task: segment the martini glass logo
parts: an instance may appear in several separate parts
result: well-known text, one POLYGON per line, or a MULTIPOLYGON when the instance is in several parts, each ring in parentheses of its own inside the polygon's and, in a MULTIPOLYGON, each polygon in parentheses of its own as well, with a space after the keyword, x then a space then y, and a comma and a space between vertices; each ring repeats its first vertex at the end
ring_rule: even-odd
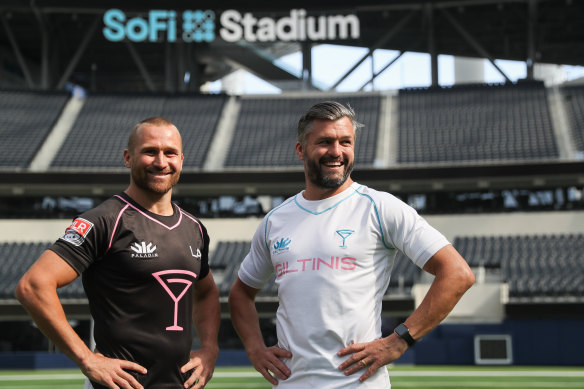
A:
POLYGON ((342 245, 338 247, 345 248, 346 248, 346 239, 355 232, 354 230, 344 229, 340 230, 337 230, 336 232, 342 239, 342 245))
POLYGON ((166 331, 183 331, 183 327, 179 326, 177 322, 178 314, 178 303, 189 289, 193 282, 191 279, 196 279, 197 275, 192 272, 184 270, 167 270, 161 271, 152 274, 162 286, 174 302, 174 318, 173 325, 166 327, 166 331), (177 297, 173 291, 173 289, 177 291, 182 290, 177 297), (171 288, 171 286, 177 284, 180 286, 171 288))

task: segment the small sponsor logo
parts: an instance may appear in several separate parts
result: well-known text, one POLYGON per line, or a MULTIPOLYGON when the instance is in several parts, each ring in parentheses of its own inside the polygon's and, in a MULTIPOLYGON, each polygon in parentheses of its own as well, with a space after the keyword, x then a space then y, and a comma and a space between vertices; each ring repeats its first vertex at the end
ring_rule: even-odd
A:
POLYGON ((340 229, 342 230, 337 230, 336 233, 342 238, 342 242, 340 246, 339 247, 343 248, 347 248, 346 243, 347 238, 351 236, 355 231, 354 230, 346 229, 340 229))
POLYGON ((273 246, 273 250, 272 254, 277 255, 289 250, 290 248, 289 246, 291 242, 290 238, 281 238, 280 240, 276 241, 276 242, 273 246))
POLYGON ((192 256, 196 259, 200 261, 202 257, 202 255, 200 250, 198 247, 194 252, 192 246, 189 246, 190 251, 192 256))
POLYGON ((81 218, 76 218, 72 223, 66 230, 64 236, 59 239, 70 243, 76 246, 82 245, 85 241, 85 239, 95 224, 85 219, 81 218))
POLYGON ((137 258, 146 259, 157 258, 159 253, 155 253, 157 246, 152 243, 147 244, 144 241, 140 243, 136 242, 131 245, 130 248, 134 253, 131 254, 131 258, 137 258))

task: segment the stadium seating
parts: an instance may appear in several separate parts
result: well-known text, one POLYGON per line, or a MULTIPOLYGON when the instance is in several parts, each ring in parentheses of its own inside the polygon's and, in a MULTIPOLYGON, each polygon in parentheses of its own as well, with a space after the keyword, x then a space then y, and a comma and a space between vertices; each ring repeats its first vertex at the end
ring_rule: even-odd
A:
POLYGON ((126 146, 129 131, 136 122, 154 116, 162 116, 172 121, 181 130, 185 157, 184 168, 200 168, 203 164, 217 125, 226 97, 222 95, 178 95, 174 96, 160 95, 107 95, 89 95, 67 138, 51 164, 52 168, 90 168, 94 169, 113 168, 124 168, 122 153, 126 146))
POLYGON ((584 152, 584 85, 579 85, 577 86, 568 86, 561 89, 565 99, 574 141, 575 149, 581 152, 584 152))
MULTIPOLYGON (((14 299, 14 291, 18 282, 22 276, 36 260, 53 242, 36 242, 32 243, 16 242, 10 242, 6 243, 0 243, 0 299, 14 299)), ((85 298, 85 294, 83 290, 81 279, 79 278, 72 283, 60 289, 58 293, 61 298, 68 299, 81 299, 85 298)))
POLYGON ((359 121, 365 125, 358 137, 356 145, 356 165, 372 165, 375 158, 375 151, 378 130, 381 96, 373 94, 363 95, 322 96, 309 98, 295 97, 250 97, 241 99, 241 107, 233 138, 225 163, 225 167, 300 167, 301 163, 295 153, 294 148, 296 141, 296 129, 299 118, 312 104, 326 100, 336 100, 344 103, 348 103, 355 109, 359 121))
MULTIPOLYGON (((503 281, 509 283, 509 296, 525 298, 544 297, 583 298, 584 292, 584 234, 567 234, 561 235, 527 236, 490 236, 456 237, 453 244, 472 267, 484 266, 488 270, 499 270, 503 281)), ((17 243, 0 243, 0 299, 12 299, 17 282, 24 273, 48 246, 51 242, 17 243)), ((216 275, 221 296, 227 296, 230 288, 237 275, 239 265, 250 249, 250 243, 245 241, 220 241, 210 256, 210 267, 216 275)), ((398 253, 387 293, 410 293, 411 288, 418 279, 421 270, 402 254, 398 253)), ((59 294, 62 298, 83 299, 85 295, 79 278, 75 282, 59 290, 59 294)), ((276 297, 277 293, 273 275, 259 295, 276 297)))
POLYGON ((483 266, 488 269, 497 269, 501 271, 502 281, 509 283, 509 297, 529 298, 540 297, 584 298, 584 234, 566 234, 564 235, 525 236, 495 236, 457 237, 454 241, 454 245, 472 267, 483 266))
POLYGON ((559 154, 555 139, 544 86, 541 82, 498 85, 472 85, 441 88, 408 89, 400 90, 399 97, 398 163, 453 163, 483 161, 527 160, 557 158, 559 154))
POLYGON ((0 168, 27 168, 49 133, 59 116, 69 96, 68 92, 42 92, 20 91, 0 91, 0 140, 0 168))
POLYGON ((402 253, 398 252, 396 256, 393 270, 391 275, 388 293, 394 293, 409 294, 411 289, 416 281, 417 281, 422 270, 418 267, 402 253))
MULTIPOLYGON (((397 127, 389 141, 397 146, 397 164, 410 164, 535 161, 559 158, 545 87, 542 82, 522 82, 515 84, 491 85, 468 85, 434 88, 402 89, 398 96, 397 127)), ((204 165, 227 100, 225 95, 167 94, 89 94, 69 133, 51 163, 50 169, 123 169, 122 152, 126 146, 128 131, 138 120, 157 115, 166 117, 177 124, 183 135, 186 168, 201 169, 204 165)), ((386 156, 376 156, 378 136, 385 97, 376 93, 358 94, 251 96, 238 97, 240 105, 232 138, 221 140, 229 145, 224 160, 223 168, 301 168, 294 150, 298 117, 313 103, 329 99, 348 103, 356 109, 358 120, 366 125, 358 136, 356 147, 356 166, 369 167, 386 156)), ((4 92, 0 93, 0 137, 0 167, 27 168, 58 118, 69 96, 66 92, 4 92)), ((576 151, 584 152, 584 87, 562 87, 576 151)))

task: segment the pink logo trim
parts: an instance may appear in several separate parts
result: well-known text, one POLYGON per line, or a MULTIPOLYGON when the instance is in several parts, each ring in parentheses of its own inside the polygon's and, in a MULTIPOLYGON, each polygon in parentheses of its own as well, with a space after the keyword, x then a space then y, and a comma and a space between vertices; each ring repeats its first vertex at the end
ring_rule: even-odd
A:
POLYGON ((161 271, 152 274, 162 286, 174 302, 174 318, 173 325, 166 327, 166 331, 183 331, 183 327, 179 326, 177 322, 178 318, 178 303, 189 289, 193 282, 187 278, 162 278, 163 275, 183 276, 189 276, 195 279, 198 277, 195 273, 185 270, 167 270, 161 271), (184 285, 183 289, 179 296, 175 296, 173 292, 167 285, 179 283, 185 284, 184 285))

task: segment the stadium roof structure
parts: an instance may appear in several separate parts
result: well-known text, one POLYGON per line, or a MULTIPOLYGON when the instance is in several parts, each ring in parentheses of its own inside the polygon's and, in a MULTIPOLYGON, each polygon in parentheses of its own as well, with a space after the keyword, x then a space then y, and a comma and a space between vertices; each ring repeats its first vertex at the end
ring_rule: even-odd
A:
MULTIPOLYGON (((107 0, 94 1, 52 0, 3 0, 0 8, 0 87, 60 90, 71 84, 98 91, 146 91, 167 92, 198 91, 205 82, 217 80, 241 67, 284 90, 317 89, 312 83, 310 47, 324 43, 365 47, 370 51, 330 88, 334 89, 377 49, 397 50, 401 54, 405 52, 422 52, 431 54, 433 86, 438 84, 437 56, 442 54, 489 59, 507 80, 508 76, 493 61, 499 59, 526 61, 528 78, 533 78, 533 65, 537 63, 584 65, 584 30, 580 27, 584 16, 584 2, 572 0, 414 0, 312 1, 300 0, 285 2, 216 0, 208 3, 179 0, 127 2, 107 0), (295 75, 273 62, 283 55, 299 51, 303 52, 303 72, 295 75), (331 21, 337 23, 330 35, 314 27, 331 21), (311 25, 314 39, 308 39, 311 25)), ((400 55, 382 68, 388 72, 400 55)))

